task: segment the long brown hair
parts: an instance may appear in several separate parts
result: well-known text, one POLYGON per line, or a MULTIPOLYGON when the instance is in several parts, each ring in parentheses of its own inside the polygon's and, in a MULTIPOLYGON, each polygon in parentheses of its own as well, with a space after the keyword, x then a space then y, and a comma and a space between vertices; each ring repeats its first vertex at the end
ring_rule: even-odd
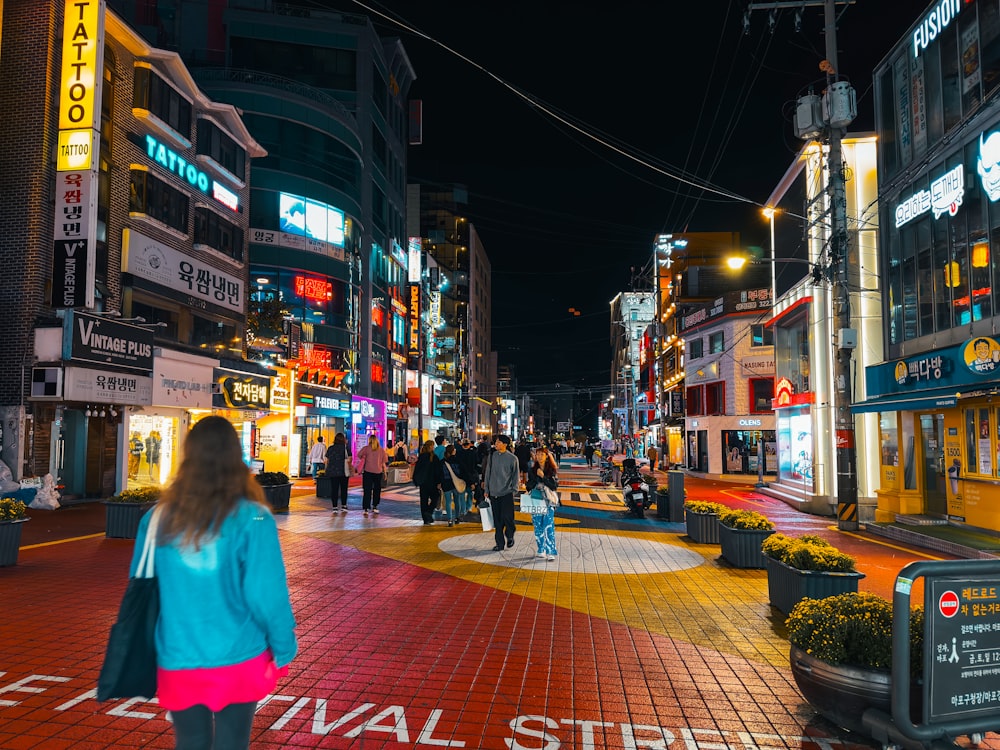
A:
POLYGON ((198 547, 204 536, 215 534, 243 497, 266 507, 262 489, 243 460, 242 446, 232 425, 221 416, 209 416, 198 421, 188 434, 183 447, 182 460, 175 476, 162 493, 159 503, 164 509, 164 517, 161 522, 163 538, 170 540, 180 537, 181 545, 198 547))
POLYGON ((546 475, 557 474, 558 470, 553 456, 545 446, 540 445, 536 450, 531 471, 535 471, 540 467, 546 475), (543 451, 545 455, 544 464, 538 460, 537 454, 539 450, 543 451))

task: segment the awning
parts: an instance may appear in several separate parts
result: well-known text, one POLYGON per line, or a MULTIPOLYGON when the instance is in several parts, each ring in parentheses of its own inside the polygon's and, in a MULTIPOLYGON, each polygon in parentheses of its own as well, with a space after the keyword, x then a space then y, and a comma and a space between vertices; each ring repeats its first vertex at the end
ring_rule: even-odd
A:
POLYGON ((950 389, 934 389, 912 394, 889 394, 851 405, 851 412, 856 413, 932 410, 936 408, 952 407, 956 405, 959 395, 954 387, 950 389))

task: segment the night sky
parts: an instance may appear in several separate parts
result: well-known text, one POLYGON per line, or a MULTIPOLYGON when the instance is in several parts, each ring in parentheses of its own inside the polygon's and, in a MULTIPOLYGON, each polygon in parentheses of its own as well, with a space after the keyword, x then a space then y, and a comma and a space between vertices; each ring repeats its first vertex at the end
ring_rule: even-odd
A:
MULTIPOLYGON (((768 246, 768 229, 755 204, 763 204, 801 146, 790 129, 794 99, 824 84, 818 65, 824 57, 823 8, 806 8, 797 34, 791 10, 778 11, 772 35, 766 11, 755 11, 744 36, 742 0, 621 1, 599 5, 582 2, 337 0, 338 10, 371 14, 382 36, 400 36, 418 76, 410 96, 424 101, 424 143, 409 150, 409 180, 428 184, 461 182, 469 188, 470 213, 493 265, 493 338, 501 364, 515 364, 521 388, 542 391, 554 386, 605 391, 609 388, 609 300, 630 285, 630 267, 648 263, 657 232, 740 231, 745 245, 768 246), (745 202, 701 191, 625 157, 530 105, 488 74, 500 78, 587 132, 673 175, 685 173, 749 200, 745 202), (365 10, 381 10, 469 58, 473 64, 365 10)), ((852 132, 873 129, 872 70, 928 5, 914 0, 860 0, 842 13, 838 31, 840 71, 857 89, 859 115, 852 132)), ((801 273, 801 267, 780 265, 779 272, 801 273)))

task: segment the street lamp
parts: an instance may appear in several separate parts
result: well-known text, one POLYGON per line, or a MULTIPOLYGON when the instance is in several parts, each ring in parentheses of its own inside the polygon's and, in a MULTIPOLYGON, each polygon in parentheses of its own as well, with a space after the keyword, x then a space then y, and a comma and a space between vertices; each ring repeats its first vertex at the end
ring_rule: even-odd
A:
POLYGON ((771 298, 773 306, 776 297, 776 273, 775 266, 773 262, 776 258, 775 239, 775 230, 774 219, 779 210, 775 208, 768 206, 762 209, 763 216, 768 219, 770 232, 770 256, 772 261, 771 272, 771 298))

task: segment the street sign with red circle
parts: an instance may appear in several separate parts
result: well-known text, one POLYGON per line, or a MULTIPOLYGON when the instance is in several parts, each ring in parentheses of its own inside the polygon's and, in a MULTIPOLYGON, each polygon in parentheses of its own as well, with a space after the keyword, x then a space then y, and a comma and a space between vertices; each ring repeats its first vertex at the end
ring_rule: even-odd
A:
POLYGON ((960 604, 958 595, 954 591, 946 590, 939 596, 938 606, 940 613, 947 618, 952 618, 958 613, 960 604))

